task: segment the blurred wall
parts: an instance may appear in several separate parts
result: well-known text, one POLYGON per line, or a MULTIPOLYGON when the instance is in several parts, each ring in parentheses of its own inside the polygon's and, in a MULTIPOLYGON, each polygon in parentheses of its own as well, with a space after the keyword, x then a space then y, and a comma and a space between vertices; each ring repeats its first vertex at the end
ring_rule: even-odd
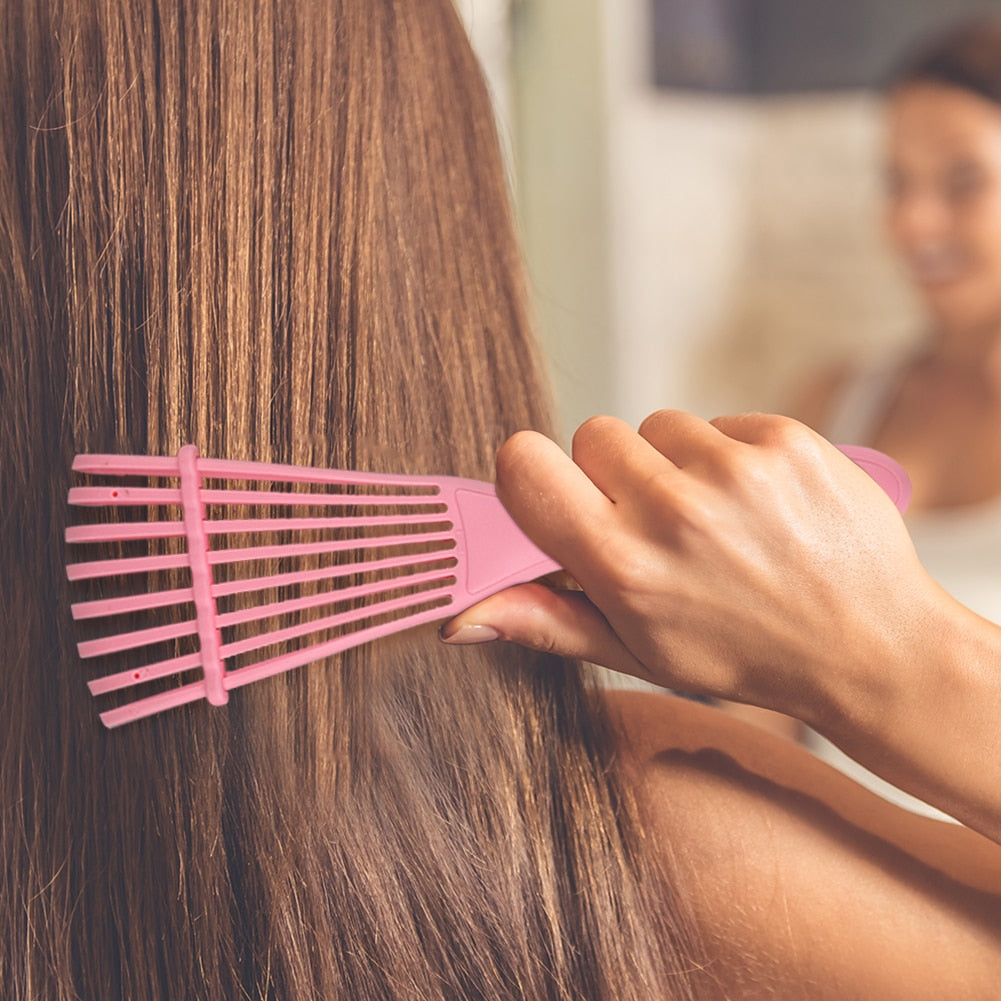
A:
POLYGON ((923 320, 884 241, 882 226, 882 106, 878 95, 859 93, 776 99, 758 102, 749 107, 751 147, 747 174, 739 181, 748 207, 738 279, 726 296, 725 310, 717 325, 692 332, 698 343, 690 375, 695 407, 704 411, 786 408, 801 389, 805 374, 846 359, 865 360, 897 351, 921 335, 923 320))
POLYGON ((692 378, 704 341, 727 322, 731 301, 743 279, 752 208, 746 184, 753 161, 754 119, 741 100, 657 91, 651 84, 645 4, 631 0, 604 0, 604 14, 608 87, 610 161, 608 236, 612 256, 613 338, 619 360, 615 412, 634 423, 659 406, 699 409, 698 389, 692 378))
POLYGON ((612 295, 613 249, 608 238, 614 194, 608 160, 615 150, 609 127, 614 115, 610 106, 602 0, 512 0, 510 25, 512 49, 512 128, 516 203, 540 327, 559 401, 565 435, 589 414, 616 411, 616 375, 620 355, 615 342, 616 321, 612 295))

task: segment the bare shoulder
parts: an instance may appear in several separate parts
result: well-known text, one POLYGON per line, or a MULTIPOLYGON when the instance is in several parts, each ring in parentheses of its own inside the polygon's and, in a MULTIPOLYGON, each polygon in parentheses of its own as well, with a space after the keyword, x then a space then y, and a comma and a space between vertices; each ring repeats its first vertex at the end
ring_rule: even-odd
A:
POLYGON ((860 997, 931 999, 949 992, 968 998, 992 997, 1001 972, 1001 848, 970 830, 909 814, 876 797, 795 746, 711 708, 669 696, 616 691, 607 698, 622 730, 624 751, 636 767, 653 843, 669 863, 717 962, 725 988, 745 996, 833 998, 860 997))

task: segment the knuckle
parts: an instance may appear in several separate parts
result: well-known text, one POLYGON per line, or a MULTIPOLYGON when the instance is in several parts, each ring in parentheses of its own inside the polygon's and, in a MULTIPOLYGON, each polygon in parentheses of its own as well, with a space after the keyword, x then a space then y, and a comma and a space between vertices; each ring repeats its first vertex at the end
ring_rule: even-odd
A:
POLYGON ((538 437, 537 432, 527 431, 519 431, 506 440, 498 450, 495 462, 498 479, 505 479, 517 474, 519 470, 532 465, 538 437))
POLYGON ((639 426, 639 434, 645 438, 657 435, 674 424, 680 412, 675 409, 662 408, 648 415, 639 426))
POLYGON ((777 415, 762 416, 758 441, 762 445, 786 452, 794 452, 803 450, 809 447, 816 437, 814 433, 805 425, 791 418, 777 415))
POLYGON ((572 446, 573 454, 576 456, 584 452, 589 452, 598 448, 612 436, 620 433, 624 425, 620 419, 606 415, 598 415, 589 418, 582 423, 573 435, 572 446))
POLYGON ((664 527, 668 530, 675 545, 682 545, 707 534, 715 519, 715 515, 711 501, 704 493, 693 490, 675 490, 672 495, 669 513, 669 524, 664 527))
POLYGON ((678 505, 684 503, 685 481, 678 477, 674 470, 657 470, 649 475, 643 483, 641 490, 637 492, 637 496, 643 503, 644 508, 657 512, 673 511, 678 505))
POLYGON ((548 628, 547 624, 540 621, 533 621, 525 638, 521 640, 524 645, 543 654, 562 654, 562 646, 553 632, 548 628))

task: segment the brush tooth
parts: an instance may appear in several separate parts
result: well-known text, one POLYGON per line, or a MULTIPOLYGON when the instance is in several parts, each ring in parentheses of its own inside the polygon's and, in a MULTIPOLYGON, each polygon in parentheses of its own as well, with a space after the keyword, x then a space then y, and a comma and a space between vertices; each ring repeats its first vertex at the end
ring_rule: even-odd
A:
POLYGON ((114 544, 121 555, 69 563, 67 577, 124 592, 78 601, 72 605, 73 617, 104 633, 79 643, 80 657, 111 661, 148 652, 144 662, 114 669, 88 683, 94 697, 135 691, 137 699, 101 714, 110 727, 204 697, 220 705, 234 687, 332 655, 398 630, 444 617, 455 600, 460 564, 452 497, 436 480, 204 459, 187 445, 178 457, 79 456, 73 469, 92 476, 119 479, 70 488, 68 500, 76 508, 94 512, 95 522, 68 527, 66 543, 99 551, 114 544), (180 621, 142 625, 143 616, 172 609, 180 621), (190 586, 176 586, 186 571, 192 577, 190 586), (201 680, 185 678, 201 668, 201 680))

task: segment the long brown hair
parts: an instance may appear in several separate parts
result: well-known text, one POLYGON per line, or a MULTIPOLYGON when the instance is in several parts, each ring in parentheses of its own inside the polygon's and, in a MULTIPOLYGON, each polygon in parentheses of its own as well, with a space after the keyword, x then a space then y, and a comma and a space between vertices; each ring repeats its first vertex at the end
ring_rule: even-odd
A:
POLYGON ((198 704, 109 733, 100 726, 73 648, 61 546, 69 461, 75 451, 171 452, 191 440, 207 454, 296 463, 490 477, 495 447, 518 427, 549 427, 490 107, 460 23, 447 0, 10 1, 0 8, 0 490, 4 584, 2 622, 0 981, 11 999, 232 999, 639 998, 687 996, 678 911, 648 851, 605 723, 575 664, 514 650, 444 650, 430 631, 411 632, 239 691, 224 710, 198 704))

